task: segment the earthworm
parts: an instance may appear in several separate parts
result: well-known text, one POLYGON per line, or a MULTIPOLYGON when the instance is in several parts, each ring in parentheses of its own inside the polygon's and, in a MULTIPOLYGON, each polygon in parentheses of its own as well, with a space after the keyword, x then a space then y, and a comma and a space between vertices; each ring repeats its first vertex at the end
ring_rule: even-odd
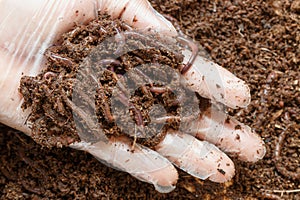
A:
POLYGON ((106 66, 110 65, 110 64, 115 66, 119 66, 121 64, 120 61, 119 61, 115 59, 107 58, 108 59, 104 59, 100 60, 98 64, 106 66))
MULTIPOLYGON (((112 77, 116 80, 118 88, 123 94, 128 96, 129 94, 128 95, 128 90, 126 88, 124 84, 124 76, 120 74, 116 74, 114 71, 110 70, 108 70, 112 73, 112 77)), ((126 100, 126 97, 125 98, 126 100)))
POLYGON ((51 80, 49 79, 58 76, 53 72, 49 71, 47 72, 43 75, 43 78, 48 81, 51 80))
POLYGON ((280 162, 281 151, 283 143, 287 134, 287 130, 288 130, 290 126, 287 126, 282 132, 279 136, 278 141, 275 148, 275 159, 276 161, 275 166, 278 171, 283 175, 287 177, 295 180, 299 180, 300 178, 300 174, 295 172, 290 171, 288 170, 284 167, 282 165, 280 162))
MULTIPOLYGON (((89 75, 97 84, 99 88, 98 93, 99 96, 102 101, 103 106, 103 110, 106 120, 110 123, 112 123, 114 120, 114 118, 112 114, 111 113, 109 104, 106 101, 106 96, 104 92, 104 89, 102 85, 93 74, 94 73, 90 73, 89 75)), ((79 95, 83 97, 86 101, 87 100, 89 105, 92 105, 96 103, 94 102, 92 102, 91 99, 81 90, 77 92, 79 93, 79 95)), ((80 73, 84 76, 86 76, 86 74, 82 71, 80 69, 80 73)), ((115 59, 111 59, 110 61, 114 60, 115 59)), ((105 60, 104 62, 106 62, 105 60)))
POLYGON ((192 54, 189 60, 183 67, 181 70, 181 74, 183 74, 184 75, 192 66, 195 61, 196 58, 198 54, 199 50, 198 46, 192 41, 188 39, 183 36, 179 35, 178 38, 180 43, 183 44, 187 45, 191 48, 192 52, 192 54))
MULTIPOLYGON (((142 114, 140 110, 135 107, 136 106, 131 103, 126 103, 128 102, 128 98, 126 97, 124 92, 122 90, 121 92, 119 95, 118 94, 120 102, 126 106, 128 106, 131 108, 133 108, 135 115, 135 119, 138 126, 144 125, 143 120, 142 114)), ((102 85, 98 81, 98 84, 100 88, 100 98, 103 99, 102 103, 104 104, 104 108, 103 110, 108 121, 111 122, 114 120, 114 119, 110 111, 110 108, 107 102, 104 100, 105 98, 104 90, 102 85)), ((123 89, 125 88, 122 83, 121 86, 121 90, 123 87, 123 89)), ((117 82, 119 82, 118 79, 117 82)), ((116 75, 115 77, 117 77, 116 75)))
POLYGON ((131 103, 130 102, 130 107, 133 108, 134 112, 135 112, 135 116, 136 124, 139 126, 144 126, 144 123, 141 111, 140 110, 136 108, 136 106, 131 103))
POLYGON ((121 62, 116 59, 108 58, 107 59, 103 59, 98 62, 97 64, 101 65, 102 67, 106 67, 110 71, 114 72, 115 70, 114 66, 115 67, 116 66, 120 66, 121 64, 121 62), (106 66, 112 65, 109 67, 106 66))
POLYGON ((114 121, 114 118, 110 111, 110 107, 108 103, 106 101, 106 95, 105 95, 103 87, 101 83, 100 82, 98 83, 100 87, 99 90, 99 94, 101 99, 104 106, 103 110, 105 114, 105 116, 108 122, 109 121, 110 123, 114 121))
POLYGON ((57 98, 56 102, 54 106, 54 108, 58 110, 58 112, 63 113, 65 113, 65 109, 63 104, 61 98, 57 98))
POLYGON ((196 117, 192 116, 185 117, 177 116, 162 116, 164 117, 155 118, 157 119, 152 119, 152 122, 157 123, 163 123, 168 120, 179 120, 183 122, 185 122, 193 120, 196 117))
MULTIPOLYGON (((129 104, 127 103, 128 101, 127 97, 125 95, 123 90, 123 95, 119 94, 120 101, 126 106, 128 106, 134 110, 135 115, 135 119, 138 126, 144 126, 144 122, 141 111, 138 109, 137 109, 135 105, 129 102, 129 104)), ((152 82, 152 81, 149 77, 139 70, 140 69, 135 68, 134 71, 138 73, 136 74, 139 74, 145 78, 149 80, 146 80, 152 82)), ((134 80, 136 80, 137 76, 133 77, 134 80)), ((133 73, 129 73, 132 74, 133 76, 133 73)))
POLYGON ((150 91, 158 94, 162 94, 168 91, 168 88, 164 87, 160 87, 152 86, 150 89, 150 91))
POLYGON ((52 61, 60 63, 63 65, 68 66, 66 67, 71 67, 75 65, 75 63, 69 59, 63 57, 55 54, 51 52, 50 52, 48 56, 52 61))
POLYGON ((128 103, 128 98, 126 97, 124 93, 120 93, 118 96, 120 101, 123 105, 127 106, 132 109, 133 109, 134 113, 135 113, 135 117, 136 123, 138 126, 143 126, 144 124, 144 123, 141 111, 138 109, 137 109, 135 105, 129 102, 128 103))
POLYGON ((162 116, 164 117, 160 117, 155 119, 151 119, 152 122, 157 123, 164 123, 168 120, 181 120, 181 117, 179 116, 162 116))
MULTIPOLYGON (((135 117, 136 123, 138 126, 144 126, 144 122, 141 111, 138 109, 137 109, 135 105, 129 102, 128 104, 128 99, 125 95, 125 91, 121 91, 121 93, 119 95, 119 100, 126 106, 128 106, 133 109, 134 113, 135 113, 135 117)), ((143 78, 147 79, 147 83, 148 81, 152 87, 152 79, 151 79, 140 70, 136 68, 134 68, 134 72, 137 74, 141 75, 143 78)), ((133 80, 136 80, 137 78, 135 75, 133 78, 133 80)), ((123 84, 121 84, 122 88, 120 89, 124 88, 123 84)), ((134 75, 133 73, 130 73, 130 75, 134 75)), ((144 81, 139 80, 142 82, 144 81)), ((119 81, 118 82, 119 84, 119 81)))
POLYGON ((74 112, 82 119, 86 122, 87 126, 91 129, 89 130, 97 130, 98 127, 95 121, 89 116, 92 116, 86 113, 79 107, 74 104, 67 96, 65 91, 63 89, 63 93, 66 95, 63 95, 64 100, 67 106, 69 106, 72 110, 74 112))

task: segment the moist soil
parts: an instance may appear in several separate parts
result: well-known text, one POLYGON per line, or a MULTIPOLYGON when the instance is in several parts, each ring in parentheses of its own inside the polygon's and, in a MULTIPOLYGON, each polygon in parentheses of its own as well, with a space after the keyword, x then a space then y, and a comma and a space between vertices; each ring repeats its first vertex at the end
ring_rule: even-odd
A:
MULTIPOLYGON (((199 114, 206 109, 208 100, 200 97, 180 83, 180 74, 186 73, 188 67, 183 62, 180 44, 173 38, 147 31, 143 33, 133 29, 119 20, 111 20, 108 16, 99 14, 97 19, 86 25, 81 25, 63 35, 62 44, 50 47, 45 51, 46 67, 37 77, 23 76, 21 80, 19 90, 25 99, 22 105, 23 110, 30 108, 31 112, 26 122, 32 131, 31 136, 38 143, 47 148, 67 146, 71 143, 80 141, 91 142, 102 140, 105 133, 106 138, 124 136, 129 136, 132 140, 133 150, 135 142, 152 148, 162 140, 168 130, 177 130, 184 123, 182 119, 196 120, 199 114), (181 105, 190 109, 183 109, 181 105), (176 99, 180 96, 180 101, 176 99)), ((181 40, 181 43, 195 45, 181 40)))
MULTIPOLYGON (((236 170, 236 175, 231 181, 224 184, 220 184, 199 180, 179 170, 180 174, 176 189, 168 194, 160 194, 154 190, 153 186, 139 181, 127 174, 107 167, 100 163, 89 154, 71 149, 63 146, 80 139, 73 134, 72 127, 63 127, 67 134, 59 140, 55 137, 49 144, 45 143, 46 139, 34 140, 19 132, 1 125, 0 150, 1 165, 0 170, 0 189, 1 199, 157 199, 300 199, 300 176, 300 126, 300 74, 299 70, 300 62, 300 14, 299 1, 195 1, 191 0, 183 1, 151 1, 158 11, 164 14, 175 23, 180 30, 191 37, 202 46, 213 61, 228 69, 236 75, 246 81, 251 88, 252 102, 247 108, 227 111, 242 122, 250 126, 264 139, 267 149, 267 153, 264 159, 254 164, 242 162, 234 159, 236 170), (61 148, 48 148, 43 146, 60 146, 61 148)), ((69 56, 64 48, 51 48, 46 56, 57 55, 52 61, 58 65, 58 71, 51 70, 54 74, 45 72, 40 78, 46 78, 50 83, 63 72, 62 67, 68 72, 69 68, 80 61, 75 60, 79 55, 69 56), (54 59, 61 57, 68 59, 54 59)), ((62 103, 56 99, 57 105, 51 109, 66 109, 70 111, 61 95, 62 103)), ((105 113, 105 106, 99 102, 99 113, 105 113)), ((132 119, 138 120, 134 108, 131 112, 132 119)), ((167 58, 181 59, 173 53, 167 58)), ((121 23, 117 22, 119 29, 125 28, 121 23)), ((34 118, 28 120, 35 128, 34 123, 34 118)), ((51 119, 53 112, 48 112, 47 116, 51 119)), ((65 84, 63 89, 72 90, 65 84)), ((110 33, 117 33, 111 25, 112 29, 110 33)), ((52 123, 54 127, 61 123, 52 123)), ((146 114, 142 114, 143 118, 147 118, 146 114)), ((66 41, 72 41, 70 36, 66 41)), ((174 66, 177 70, 181 66, 174 66)), ((136 97, 143 97, 135 93, 136 97)), ((141 104, 135 102, 137 106, 141 104)))
MULTIPOLYGON (((24 97, 23 109, 31 108, 31 112, 26 122, 32 130, 32 138, 38 143, 47 148, 66 146, 73 142, 85 141, 90 142, 101 140, 104 133, 108 138, 128 135, 135 142, 151 147, 159 143, 168 129, 179 129, 180 105, 185 102, 178 102, 173 91, 164 84, 168 82, 168 87, 180 89, 183 101, 190 99, 188 92, 184 92, 184 88, 179 86, 180 69, 184 68, 182 55, 179 46, 171 42, 172 38, 162 38, 157 34, 149 32, 146 34, 138 32, 119 20, 111 20, 108 16, 99 14, 99 18, 86 25, 81 25, 63 35, 62 44, 50 47, 46 51, 45 56, 47 60, 45 69, 36 77, 25 76, 21 79, 19 91, 24 97), (170 118, 158 131, 156 126, 150 126, 153 116, 159 117, 162 113, 157 110, 151 109, 153 105, 160 105, 166 110, 165 116, 170 118), (163 70, 161 66, 168 66, 175 70, 163 70), (150 78, 155 78, 156 82, 150 78)), ((185 115, 191 115, 191 111, 185 115)))

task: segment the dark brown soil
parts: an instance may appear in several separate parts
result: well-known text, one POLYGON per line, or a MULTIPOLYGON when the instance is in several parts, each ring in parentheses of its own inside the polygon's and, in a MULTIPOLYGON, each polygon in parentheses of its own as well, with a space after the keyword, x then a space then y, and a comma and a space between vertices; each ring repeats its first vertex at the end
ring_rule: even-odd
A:
POLYGON ((195 39, 206 49, 213 61, 227 68, 250 85, 252 94, 252 101, 248 108, 229 112, 242 122, 250 126, 263 137, 267 147, 267 153, 264 159, 254 164, 246 163, 235 160, 236 170, 236 175, 233 180, 225 184, 218 184, 207 181, 200 181, 182 172, 175 191, 168 194, 158 194, 151 185, 138 181, 127 174, 108 168, 86 153, 77 151, 67 148, 54 148, 50 150, 42 147, 23 134, 1 125, 0 145, 1 149, 0 183, 1 199, 75 199, 172 199, 300 199, 300 183, 299 179, 300 169, 300 80, 300 26, 299 1, 196 1, 192 0, 182 1, 176 1, 152 0, 153 4, 158 11, 171 16, 178 20, 182 31, 195 39))

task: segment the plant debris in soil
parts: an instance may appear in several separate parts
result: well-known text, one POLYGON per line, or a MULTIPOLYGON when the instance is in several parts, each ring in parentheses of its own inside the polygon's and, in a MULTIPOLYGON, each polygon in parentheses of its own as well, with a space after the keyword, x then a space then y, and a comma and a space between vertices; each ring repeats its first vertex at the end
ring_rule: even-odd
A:
POLYGON ((200 1, 192 0, 180 1, 152 0, 152 5, 160 12, 176 19, 182 31, 199 42, 205 49, 213 60, 247 82, 251 88, 252 102, 246 109, 228 111, 238 119, 253 128, 264 139, 267 149, 267 153, 263 160, 256 163, 246 163, 235 160, 236 174, 232 180, 224 184, 218 184, 197 179, 181 171, 177 187, 174 191, 168 194, 158 194, 151 185, 142 183, 129 175, 104 166, 91 156, 85 153, 66 148, 54 148, 50 150, 43 148, 25 135, 7 127, 1 125, 0 149, 1 164, 0 169, 0 189, 1 199, 109 199, 252 199, 278 199, 295 200, 300 199, 299 163, 300 153, 300 115, 300 74, 299 70, 300 62, 300 26, 299 1, 260 0, 246 1, 237 0, 233 1, 200 1))

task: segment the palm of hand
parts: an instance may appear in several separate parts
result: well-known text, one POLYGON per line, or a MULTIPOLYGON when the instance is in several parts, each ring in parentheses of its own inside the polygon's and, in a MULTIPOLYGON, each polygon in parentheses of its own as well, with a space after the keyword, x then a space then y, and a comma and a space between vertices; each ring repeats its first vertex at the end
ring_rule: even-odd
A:
MULTIPOLYGON (((190 135, 179 132, 166 135, 165 139, 156 146, 154 151, 136 144, 134 153, 126 150, 131 149, 131 141, 127 138, 115 138, 108 141, 100 141, 92 144, 84 142, 72 144, 72 147, 88 151, 100 160, 112 166, 125 171, 140 179, 154 184, 158 191, 167 192, 173 189, 178 175, 172 163, 196 177, 209 179, 218 182, 223 182, 231 178, 234 173, 234 166, 231 160, 213 144, 225 151, 237 154, 241 160, 255 161, 263 156, 265 151, 261 139, 257 136, 246 126, 233 119, 229 119, 226 115, 217 111, 214 115, 209 114, 200 118, 198 122, 188 125, 195 131, 190 135), (203 139, 209 142, 201 142, 193 136, 203 139)), ((1 13, 0 38, 0 68, 2 72, 0 75, 1 101, 0 119, 3 123, 20 130, 30 135, 30 131, 24 124, 29 113, 23 112, 20 107, 22 99, 18 92, 19 82, 22 75, 37 75, 42 67, 42 56, 44 51, 51 43, 55 43, 59 35, 69 29, 74 22, 83 23, 95 18, 95 9, 105 10, 115 17, 121 16, 123 20, 132 26, 140 28, 147 28, 153 24, 154 29, 165 31, 170 34, 174 34, 174 30, 151 10, 146 1, 126 3, 128 1, 98 1, 98 5, 91 1, 68 1, 51 3, 45 2, 34 2, 37 7, 30 7, 20 4, 16 4, 24 11, 19 14, 17 9, 13 10, 8 9, 17 6, 14 1, 4 1, 0 7, 1 13), (141 4, 141 10, 129 11, 136 4, 141 4), (15 18, 9 18, 13 13, 15 18), (137 20, 133 20, 134 16, 137 20)), ((208 63, 198 56, 193 66, 184 76, 185 80, 192 90, 196 91, 203 96, 214 99, 232 107, 241 106, 246 106, 249 100, 249 91, 242 81, 236 78, 228 72, 213 63, 211 67, 207 67, 208 63), (211 86, 216 87, 215 78, 204 71, 204 67, 222 74, 223 88, 223 99, 218 92, 210 91, 211 86), (204 76, 209 78, 202 82, 204 76)), ((186 52, 187 58, 190 52, 186 52)))

